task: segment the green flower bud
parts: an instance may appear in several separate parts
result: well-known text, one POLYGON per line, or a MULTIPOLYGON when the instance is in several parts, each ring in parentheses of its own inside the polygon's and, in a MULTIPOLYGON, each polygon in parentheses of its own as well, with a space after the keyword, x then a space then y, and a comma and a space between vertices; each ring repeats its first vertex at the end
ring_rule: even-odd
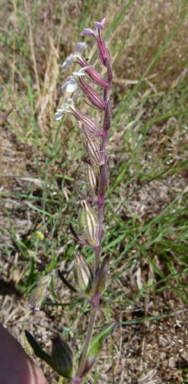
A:
POLYGON ((90 195, 94 197, 96 196, 97 180, 96 174, 95 171, 92 166, 88 163, 87 164, 87 176, 88 188, 90 195))
POLYGON ((103 162, 101 159, 100 149, 98 143, 95 138, 89 136, 85 134, 83 137, 83 145, 88 155, 90 160, 94 165, 98 166, 103 164, 103 162))
POLYGON ((52 339, 52 351, 51 355, 50 355, 44 351, 42 349, 37 342, 33 337, 28 331, 25 331, 26 337, 29 343, 32 347, 37 357, 41 358, 43 360, 51 367, 60 375, 66 378, 73 378, 74 373, 73 370, 73 356, 71 348, 70 348, 66 342, 61 339, 59 335, 54 336, 52 339))
POLYGON ((101 295, 105 289, 107 280, 108 273, 110 261, 110 257, 108 254, 104 259, 96 274, 94 280, 93 278, 92 292, 94 295, 94 296, 99 294, 101 295))
POLYGON ((108 174, 107 165, 105 164, 101 169, 99 184, 98 192, 99 196, 101 194, 105 194, 108 190, 108 174))
POLYGON ((37 240, 41 240, 41 242, 44 238, 44 234, 40 231, 38 231, 36 232, 37 240))
POLYGON ((98 241, 98 236, 97 238, 98 232, 98 225, 96 216, 89 206, 89 205, 86 200, 81 201, 81 203, 82 209, 79 216, 79 220, 80 228, 83 234, 86 238, 89 244, 94 247, 97 245, 98 241))
POLYGON ((78 288, 79 289, 84 292, 87 293, 89 292, 92 282, 93 278, 93 274, 91 269, 90 267, 81 254, 75 254, 75 277, 78 288))
POLYGON ((52 338, 52 355, 51 353, 53 367, 56 372, 62 376, 68 378, 72 378, 73 376, 73 356, 71 348, 70 348, 66 342, 61 339, 59 335, 57 335, 52 338))
POLYGON ((49 274, 40 278, 35 289, 33 293, 30 297, 28 302, 29 304, 34 310, 39 311, 41 307, 42 303, 45 299, 47 292, 48 287, 51 282, 52 276, 53 275, 49 274))

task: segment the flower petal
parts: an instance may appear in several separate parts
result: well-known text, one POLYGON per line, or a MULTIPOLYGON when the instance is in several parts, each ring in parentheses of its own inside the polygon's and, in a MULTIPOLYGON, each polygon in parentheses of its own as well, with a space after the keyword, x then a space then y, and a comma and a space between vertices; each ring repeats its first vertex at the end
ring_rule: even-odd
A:
POLYGON ((78 85, 76 81, 77 80, 70 82, 67 86, 67 90, 66 88, 67 92, 73 93, 71 92, 73 92, 77 89, 78 85))
POLYGON ((93 30, 89 28, 85 28, 83 32, 80 34, 83 36, 91 36, 92 34, 92 36, 96 34, 96 31, 93 30))
POLYGON ((75 49, 76 53, 80 53, 81 52, 87 48, 88 44, 87 44, 84 42, 77 42, 75 45, 75 49))
POLYGON ((78 85, 77 84, 76 77, 72 76, 68 78, 66 82, 62 85, 61 90, 61 92, 67 91, 68 92, 73 92, 77 89, 78 85))
POLYGON ((94 22, 95 26, 96 26, 97 30, 102 30, 103 29, 105 24, 106 18, 103 18, 101 22, 94 22))
POLYGON ((85 70, 89 68, 91 68, 91 66, 88 66, 80 68, 78 72, 73 72, 73 75, 78 77, 86 75, 85 70))
POLYGON ((63 70, 69 67, 73 62, 75 55, 76 54, 72 54, 68 56, 64 62, 63 61, 62 68, 63 70))
POLYGON ((62 112, 58 112, 58 110, 55 114, 55 118, 56 120, 60 120, 61 119, 63 115, 62 112))

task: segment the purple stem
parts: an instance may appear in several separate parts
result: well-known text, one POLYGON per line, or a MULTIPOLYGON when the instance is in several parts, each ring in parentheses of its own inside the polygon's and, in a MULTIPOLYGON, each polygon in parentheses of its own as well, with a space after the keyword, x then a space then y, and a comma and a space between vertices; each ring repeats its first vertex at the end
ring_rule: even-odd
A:
MULTIPOLYGON (((95 274, 99 266, 100 260, 100 256, 102 244, 102 240, 104 235, 103 223, 104 215, 105 189, 105 187, 107 191, 107 185, 104 184, 108 181, 103 179, 105 179, 104 174, 107 174, 107 165, 106 146, 108 134, 110 127, 110 123, 111 122, 107 123, 105 118, 104 116, 103 129, 103 134, 101 146, 100 150, 103 155, 104 159, 104 164, 100 166, 100 177, 99 184, 101 187, 100 189, 97 203, 98 207, 98 229, 99 227, 98 236, 98 241, 99 245, 95 248, 95 274)), ((108 108, 109 99, 110 93, 110 89, 112 78, 111 71, 108 70, 108 79, 107 86, 104 93, 105 109, 108 108)))
POLYGON ((76 379, 78 382, 79 378, 81 380, 80 383, 82 382, 82 373, 84 370, 85 365, 88 351, 89 345, 92 337, 92 333, 94 328, 95 321, 97 310, 98 308, 93 307, 91 308, 90 317, 86 338, 86 339, 83 351, 81 356, 81 360, 79 366, 75 380, 75 382, 73 378, 73 383, 76 383, 76 379))
MULTIPOLYGON (((98 231, 98 245, 94 248, 95 254, 94 276, 95 276, 100 264, 100 257, 102 244, 102 240, 104 235, 103 223, 104 217, 104 211, 105 195, 107 191, 108 187, 107 159, 106 152, 106 146, 108 134, 111 125, 110 118, 110 109, 109 105, 110 101, 110 89, 112 78, 111 61, 107 52, 104 41, 102 39, 101 53, 105 58, 102 63, 107 67, 108 78, 106 84, 104 88, 104 96, 103 98, 105 106, 104 111, 103 129, 102 140, 101 144, 100 151, 102 155, 103 163, 99 168, 99 188, 98 199, 96 203, 97 207, 98 231), (104 56, 106 51, 106 57, 104 56)), ((96 292, 93 296, 93 303, 91 300, 91 307, 90 316, 86 338, 78 369, 76 377, 72 380, 73 384, 78 384, 82 383, 83 378, 84 370, 86 364, 89 346, 91 341, 93 331, 95 323, 96 315, 99 308, 99 303, 100 295, 96 292)), ((99 38, 100 41, 100 35, 99 38)))

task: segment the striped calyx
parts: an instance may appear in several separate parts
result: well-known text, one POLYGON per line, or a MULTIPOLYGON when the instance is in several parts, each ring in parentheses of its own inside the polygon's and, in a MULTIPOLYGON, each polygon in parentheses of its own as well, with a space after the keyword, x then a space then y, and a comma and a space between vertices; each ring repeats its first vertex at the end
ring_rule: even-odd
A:
POLYGON ((85 293, 89 293, 93 279, 93 275, 92 271, 90 267, 81 254, 77 253, 76 255, 75 253, 75 275, 76 283, 78 287, 79 290, 84 292, 85 293))
POLYGON ((92 166, 88 163, 86 164, 87 168, 87 178, 88 188, 89 194, 93 197, 97 196, 96 195, 97 183, 97 179, 95 171, 92 166))
POLYGON ((105 103, 104 101, 97 92, 92 89, 84 80, 80 78, 79 83, 79 85, 82 90, 87 97, 95 107, 101 110, 104 110, 105 108, 105 103))
POLYGON ((103 162, 101 159, 100 149, 98 144, 95 138, 89 136, 85 134, 84 136, 83 134, 83 145, 87 153, 92 164, 99 166, 103 164, 103 162))
POLYGON ((96 273, 95 277, 93 281, 92 288, 91 290, 95 297, 96 294, 97 296, 102 294, 105 289, 107 280, 108 273, 110 261, 110 257, 108 254, 103 260, 102 264, 101 265, 96 273))
POLYGON ((98 85, 98 86, 106 88, 108 84, 106 80, 85 60, 81 57, 80 56, 78 60, 81 66, 84 67, 87 67, 88 65, 88 69, 86 68, 85 69, 85 71, 90 78, 94 84, 98 85))
POLYGON ((68 378, 72 378, 73 376, 73 356, 72 351, 68 344, 63 340, 61 339, 59 335, 57 335, 52 338, 52 366, 56 372, 62 376, 68 378))
POLYGON ((78 110, 75 106, 72 106, 70 109, 71 113, 75 116, 76 119, 84 124, 85 130, 88 136, 95 137, 100 137, 102 136, 102 132, 101 131, 94 121, 85 114, 84 114, 78 110))
POLYGON ((86 238, 89 244, 94 247, 97 246, 98 242, 98 226, 97 219, 95 214, 90 207, 87 201, 86 200, 82 200, 81 203, 82 208, 80 212, 79 218, 79 222, 80 228, 83 234, 86 238))
POLYGON ((52 279, 52 275, 50 274, 47 275, 40 278, 34 291, 30 297, 28 302, 31 307, 36 311, 39 311, 44 300, 46 296, 48 287, 49 286, 52 279))

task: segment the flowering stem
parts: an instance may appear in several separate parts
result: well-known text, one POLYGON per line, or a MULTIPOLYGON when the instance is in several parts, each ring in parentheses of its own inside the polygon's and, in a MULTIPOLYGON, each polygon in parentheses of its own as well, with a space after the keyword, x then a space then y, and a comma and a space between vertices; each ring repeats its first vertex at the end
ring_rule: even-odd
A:
MULTIPOLYGON (((91 307, 89 325, 88 323, 88 328, 87 332, 86 339, 79 366, 77 373, 77 377, 80 377, 80 379, 85 366, 86 361, 87 357, 87 354, 90 343, 92 336, 93 331, 95 323, 95 321, 97 310, 99 308, 91 307)), ((83 381, 79 382, 81 383, 83 381)), ((73 382, 74 384, 74 381, 73 382)))
POLYGON ((78 98, 66 99, 64 106, 60 107, 55 114, 57 121, 66 113, 72 114, 76 118, 78 125, 78 129, 82 132, 83 144, 87 157, 85 161, 87 165, 88 189, 88 195, 83 193, 77 186, 76 189, 81 196, 86 198, 80 202, 82 209, 79 216, 79 222, 82 235, 77 234, 71 225, 71 230, 76 239, 82 244, 91 247, 95 254, 93 272, 81 254, 74 255, 77 268, 78 292, 81 291, 82 296, 87 294, 89 298, 88 300, 91 305, 90 316, 85 342, 76 374, 72 381, 73 384, 81 384, 84 378, 88 373, 94 363, 95 358, 89 348, 92 337, 97 312, 99 308, 100 301, 100 297, 105 288, 110 259, 108 254, 104 257, 102 263, 100 260, 104 232, 103 225, 104 218, 105 198, 108 188, 108 177, 106 147, 107 143, 108 133, 111 126, 110 105, 110 90, 112 79, 112 65, 110 55, 103 39, 102 32, 105 22, 105 18, 100 22, 95 22, 96 32, 89 28, 85 28, 81 35, 89 36, 93 36, 97 42, 99 58, 107 71, 107 79, 103 78, 83 57, 81 53, 87 46, 87 44, 80 42, 75 45, 76 53, 69 56, 63 64, 62 68, 65 69, 73 62, 79 64, 82 68, 77 72, 73 72, 73 76, 69 77, 62 87, 62 91, 73 92, 79 86, 85 95, 86 103, 96 108, 104 113, 102 130, 98 126, 91 118, 77 109, 74 102, 78 98), (103 97, 86 82, 82 78, 85 72, 93 83, 103 89, 103 97), (96 214, 91 208, 89 202, 96 206, 96 214), (95 171, 98 166, 98 172, 95 171), (99 145, 99 137, 101 141, 99 145))
MULTIPOLYGON (((103 130, 102 141, 100 149, 101 154, 103 154, 104 163, 99 167, 100 171, 99 182, 99 192, 97 204, 98 210, 97 218, 98 224, 98 244, 95 248, 95 260, 94 273, 95 275, 99 267, 100 261, 100 257, 102 245, 102 240, 104 235, 103 222, 104 216, 104 212, 105 194, 107 190, 108 179, 107 172, 107 163, 106 148, 107 138, 110 127, 110 119, 106 119, 106 114, 107 116, 109 111, 105 111, 110 108, 109 107, 110 88, 112 79, 112 73, 108 69, 108 79, 106 87, 104 93, 104 98, 105 108, 104 117, 103 130)), ((81 359, 77 373, 77 377, 81 376, 84 369, 87 357, 88 350, 92 336, 93 331, 95 323, 96 315, 99 308, 99 301, 98 299, 95 307, 91 307, 90 318, 87 332, 86 339, 81 359)))
MULTIPOLYGON (((96 272, 99 266, 100 256, 102 245, 102 241, 104 234, 103 226, 104 212, 105 194, 107 190, 108 179, 107 170, 107 163, 106 148, 107 138, 110 127, 110 118, 107 122, 104 115, 103 134, 102 141, 100 149, 101 154, 103 154, 104 162, 102 166, 100 166, 100 179, 99 183, 100 187, 98 199, 97 203, 98 207, 98 241, 98 245, 95 250, 95 272, 96 272)), ((107 83, 104 94, 105 109, 108 109, 110 91, 110 87, 112 79, 111 75, 107 83)))

